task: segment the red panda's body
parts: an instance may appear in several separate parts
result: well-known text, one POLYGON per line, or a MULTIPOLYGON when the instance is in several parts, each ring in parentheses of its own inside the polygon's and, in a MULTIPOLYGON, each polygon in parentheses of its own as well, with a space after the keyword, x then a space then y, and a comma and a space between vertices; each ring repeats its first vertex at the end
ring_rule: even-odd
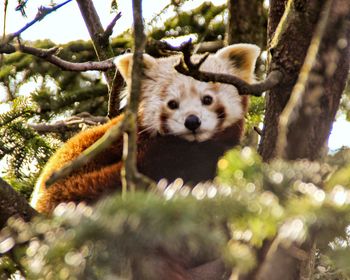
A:
MULTIPOLYGON (((164 59, 159 62, 153 58, 144 56, 146 79, 143 83, 141 101, 139 110, 137 163, 139 171, 156 181, 165 178, 170 182, 180 177, 187 183, 195 184, 201 181, 214 179, 218 159, 224 152, 238 144, 243 131, 244 117, 247 107, 247 98, 238 95, 237 91, 233 86, 199 82, 177 73, 172 67, 174 59, 170 60, 169 67, 162 69, 167 66, 164 59)), ((122 139, 117 140, 114 145, 104 151, 96 158, 66 178, 57 182, 49 188, 45 188, 45 183, 52 173, 76 157, 100 138, 113 125, 121 120, 120 116, 101 126, 89 129, 76 135, 61 147, 49 161, 45 167, 37 183, 31 204, 40 212, 50 213, 58 203, 71 201, 76 202, 84 201, 91 204, 96 201, 102 196, 121 188, 120 176, 122 152, 122 139)), ((204 68, 208 68, 213 72, 233 73, 250 82, 254 79, 253 73, 256 59, 259 52, 257 47, 246 44, 227 47, 208 59, 208 65, 204 68), (235 66, 236 58, 240 65, 235 66)), ((116 64, 129 85, 130 81, 131 55, 125 55, 116 64)))

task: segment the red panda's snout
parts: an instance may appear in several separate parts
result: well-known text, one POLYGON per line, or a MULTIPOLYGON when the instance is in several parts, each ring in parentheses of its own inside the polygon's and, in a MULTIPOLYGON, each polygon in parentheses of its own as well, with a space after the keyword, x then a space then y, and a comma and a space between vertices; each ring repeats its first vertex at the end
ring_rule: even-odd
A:
POLYGON ((199 128, 201 124, 201 120, 195 115, 191 114, 185 120, 184 124, 187 129, 194 133, 195 133, 198 128, 199 128))

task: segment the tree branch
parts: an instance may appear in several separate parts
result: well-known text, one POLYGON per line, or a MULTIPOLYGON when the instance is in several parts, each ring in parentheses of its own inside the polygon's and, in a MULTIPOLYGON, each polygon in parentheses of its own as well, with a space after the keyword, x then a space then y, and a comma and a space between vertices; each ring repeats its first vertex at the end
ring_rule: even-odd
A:
POLYGON ((57 56, 56 55, 60 48, 56 47, 48 49, 43 49, 31 47, 20 44, 16 46, 9 44, 0 44, 0 53, 4 53, 8 54, 13 53, 17 51, 21 51, 23 53, 30 54, 42 59, 53 64, 57 66, 63 70, 70 71, 74 71, 78 72, 94 70, 99 71, 106 71, 115 69, 115 66, 113 62, 113 58, 102 61, 94 62, 96 61, 81 62, 83 63, 70 62, 62 59, 57 56))
POLYGON ((15 38, 21 36, 19 35, 37 22, 40 21, 49 14, 55 11, 68 3, 72 1, 73 0, 66 0, 66 1, 51 8, 40 6, 36 15, 34 19, 16 32, 13 33, 8 35, 6 38, 5 42, 7 43, 11 41, 15 38))
POLYGON ((154 184, 150 179, 138 172, 137 167, 137 113, 141 89, 143 69, 143 55, 146 43, 146 37, 144 33, 144 30, 142 14, 142 7, 141 0, 133 0, 133 14, 134 36, 134 43, 135 47, 133 56, 132 77, 131 90, 127 110, 127 118, 126 120, 128 124, 126 128, 126 133, 124 133, 123 165, 122 170, 122 178, 123 194, 127 189, 133 191, 137 188, 135 187, 146 189, 154 184))
POLYGON ((25 221, 30 221, 33 216, 37 215, 37 213, 28 203, 24 197, 19 194, 8 184, 0 178, 0 229, 4 227, 7 221, 10 217, 15 216, 21 217, 25 221))
POLYGON ((221 83, 230 84, 236 87, 240 95, 248 95, 261 96, 263 92, 272 88, 279 84, 283 77, 282 72, 278 70, 271 71, 265 80, 254 84, 250 84, 240 78, 239 77, 227 74, 223 74, 200 71, 199 69, 201 65, 205 60, 209 54, 203 56, 198 63, 193 63, 191 60, 191 54, 193 46, 190 40, 181 45, 180 47, 175 47, 170 45, 165 42, 162 42, 158 45, 165 50, 175 51, 183 53, 183 59, 174 67, 178 72, 184 75, 192 77, 200 81, 207 82, 217 82, 221 83))
POLYGON ((121 17, 121 12, 119 12, 113 19, 109 25, 107 27, 104 32, 102 36, 102 40, 104 41, 109 39, 108 38, 112 35, 113 31, 113 29, 116 23, 121 17))
POLYGON ((67 119, 58 121, 52 124, 41 123, 39 124, 28 124, 28 126, 36 131, 36 132, 41 133, 49 133, 56 132, 60 133, 63 132, 67 132, 67 130, 71 130, 75 131, 78 130, 81 124, 85 124, 93 126, 96 125, 100 124, 105 123, 108 121, 108 117, 96 116, 91 115, 88 113, 81 113, 79 114, 71 117, 67 119))
MULTIPOLYGON (((92 1, 93 0, 77 0, 78 5, 93 43, 94 48, 98 58, 101 61, 114 57, 114 53, 112 48, 109 42, 109 38, 107 37, 102 25, 99 17, 92 1)), ((120 102, 120 92, 123 86, 122 78, 115 69, 108 69, 104 74, 106 78, 108 86, 109 94, 108 113, 108 117, 112 118, 119 114, 120 102)), ((114 19, 110 25, 113 27, 113 21, 117 21, 118 14, 114 19)))

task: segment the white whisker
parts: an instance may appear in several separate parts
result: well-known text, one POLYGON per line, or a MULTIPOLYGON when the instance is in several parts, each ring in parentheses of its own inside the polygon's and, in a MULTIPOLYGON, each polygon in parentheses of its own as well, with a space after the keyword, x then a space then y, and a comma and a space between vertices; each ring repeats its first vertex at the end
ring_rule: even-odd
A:
POLYGON ((155 129, 152 127, 147 127, 143 129, 138 132, 138 134, 143 134, 141 133, 147 132, 155 129))

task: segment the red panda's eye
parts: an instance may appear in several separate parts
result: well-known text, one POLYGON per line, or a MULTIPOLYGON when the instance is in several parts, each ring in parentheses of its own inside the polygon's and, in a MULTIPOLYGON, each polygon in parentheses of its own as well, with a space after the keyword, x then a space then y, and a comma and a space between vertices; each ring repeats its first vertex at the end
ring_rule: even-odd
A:
POLYGON ((174 100, 170 100, 167 104, 170 109, 173 110, 177 109, 179 108, 179 104, 178 102, 174 100))
POLYGON ((202 104, 205 105, 211 105, 213 102, 213 98, 211 96, 207 95, 205 95, 202 99, 202 104))

